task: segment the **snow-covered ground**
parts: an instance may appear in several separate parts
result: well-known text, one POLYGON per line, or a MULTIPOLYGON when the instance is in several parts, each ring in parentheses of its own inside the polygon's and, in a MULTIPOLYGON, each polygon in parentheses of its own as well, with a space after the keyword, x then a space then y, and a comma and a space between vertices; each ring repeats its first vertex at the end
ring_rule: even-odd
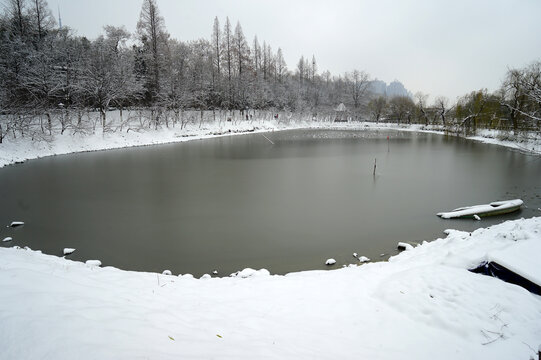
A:
POLYGON ((266 121, 255 123, 244 122, 235 124, 227 123, 206 124, 201 127, 191 124, 182 130, 178 124, 175 128, 146 129, 139 131, 122 131, 103 133, 99 132, 92 134, 72 134, 67 132, 63 134, 53 134, 50 140, 34 141, 29 137, 7 138, 0 146, 0 167, 27 160, 49 156, 88 151, 92 151, 139 146, 152 145, 203 139, 220 136, 227 136, 255 132, 260 132, 307 127, 305 123, 288 124, 266 121))
MULTIPOLYGON (((541 251, 541 217, 507 222, 470 233, 450 231, 447 237, 423 244, 393 257, 387 262, 376 262, 329 271, 309 271, 277 276, 264 271, 244 271, 248 276, 196 279, 192 277, 125 271, 110 267, 103 268, 19 248, 0 248, 0 359, 130 359, 134 358, 165 359, 358 359, 529 359, 534 357, 541 342, 541 298, 515 285, 466 270, 509 249, 515 258, 538 256, 541 251), (512 251, 526 245, 530 253, 512 251)), ((539 274, 540 270, 530 266, 529 271, 539 274)))
MULTIPOLYGON (((0 167, 15 163, 48 156, 80 152, 169 143, 254 132, 264 132, 305 128, 322 129, 359 130, 372 130, 385 129, 421 132, 444 133, 440 126, 424 126, 416 124, 409 125, 405 124, 364 122, 336 123, 299 120, 291 120, 284 121, 267 120, 259 121, 238 121, 234 123, 224 122, 205 123, 201 126, 192 122, 183 129, 179 127, 162 127, 156 130, 147 128, 136 131, 119 131, 102 133, 98 130, 95 134, 73 134, 67 131, 62 135, 57 132, 46 140, 37 141, 32 140, 30 136, 13 138, 8 136, 0 146, 0 167)), ((478 141, 501 145, 539 154, 541 153, 541 135, 533 134, 518 141, 506 140, 498 130, 478 130, 479 135, 469 138, 478 141)))

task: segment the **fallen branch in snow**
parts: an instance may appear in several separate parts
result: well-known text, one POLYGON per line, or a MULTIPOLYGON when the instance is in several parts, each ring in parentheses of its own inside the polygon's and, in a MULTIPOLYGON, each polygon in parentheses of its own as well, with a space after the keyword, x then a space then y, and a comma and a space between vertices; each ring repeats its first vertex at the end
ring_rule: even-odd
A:
POLYGON ((527 343, 523 341, 521 342, 533 351, 531 352, 534 352, 535 354, 536 350, 527 343))
POLYGON ((492 343, 500 339, 505 339, 505 336, 503 332, 503 329, 509 325, 507 324, 503 324, 498 332, 482 329, 481 332, 487 339, 491 339, 487 342, 481 344, 483 345, 487 345, 492 343), (495 338, 490 338, 492 337, 486 333, 497 335, 495 338))

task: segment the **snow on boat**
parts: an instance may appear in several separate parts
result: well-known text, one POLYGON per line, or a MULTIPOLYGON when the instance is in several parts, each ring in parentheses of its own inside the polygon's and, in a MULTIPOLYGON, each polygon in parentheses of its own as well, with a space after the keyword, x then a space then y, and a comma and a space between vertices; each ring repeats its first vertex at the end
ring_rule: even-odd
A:
POLYGON ((512 199, 514 200, 499 201, 490 203, 490 204, 470 206, 471 207, 463 207, 455 209, 449 212, 441 212, 436 215, 444 219, 457 218, 471 218, 491 216, 505 214, 519 210, 523 203, 522 199, 512 199))

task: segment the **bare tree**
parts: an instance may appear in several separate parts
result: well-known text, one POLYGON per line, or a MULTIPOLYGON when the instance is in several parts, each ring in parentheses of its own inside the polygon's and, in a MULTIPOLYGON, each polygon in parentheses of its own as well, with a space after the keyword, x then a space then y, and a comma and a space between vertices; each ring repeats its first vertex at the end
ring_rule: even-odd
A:
POLYGON ((310 77, 313 84, 315 82, 315 78, 317 74, 317 65, 316 60, 314 55, 313 55, 310 68, 310 77))
POLYGON ((389 102, 389 106, 390 116, 396 120, 399 125, 405 118, 409 124, 411 122, 411 118, 415 108, 415 104, 413 103, 412 99, 406 96, 397 96, 392 98, 389 102))
POLYGON ((221 74, 221 33, 219 21, 217 17, 215 17, 213 26, 212 37, 212 45, 214 53, 214 59, 217 70, 218 78, 221 74))
POLYGON ((232 95, 232 83, 233 57, 233 35, 230 22, 227 16, 226 21, 224 26, 222 47, 225 54, 225 60, 227 64, 227 77, 228 87, 227 108, 231 111, 233 102, 232 95))
POLYGON ((261 65, 261 48, 259 44, 257 36, 255 36, 253 42, 253 51, 252 49, 253 57, 253 65, 256 77, 257 76, 258 76, 261 65))
POLYGON ((502 95, 500 104, 506 108, 514 131, 518 131, 518 121, 526 109, 528 100, 526 88, 525 88, 523 79, 525 76, 523 70, 515 69, 509 69, 501 87, 502 95))
POLYGON ((420 118, 425 122, 425 126, 429 124, 429 119, 426 108, 426 104, 428 96, 428 95, 421 92, 417 92, 415 95, 415 99, 417 100, 417 106, 419 110, 420 114, 420 118))
POLYGON ((262 64, 263 78, 264 80, 268 80, 269 76, 272 72, 271 69, 272 53, 270 45, 268 45, 264 40, 262 50, 262 64))
POLYGON ((522 90, 527 99, 527 103, 525 105, 523 110, 516 110, 520 113, 531 120, 538 122, 538 128, 541 123, 541 61, 536 61, 521 71, 523 74, 520 79, 522 90))
POLYGON ((124 29, 111 26, 105 27, 106 37, 101 36, 92 43, 86 55, 82 60, 83 68, 81 79, 78 83, 78 90, 85 96, 85 102, 89 103, 99 111, 103 130, 105 131, 107 126, 107 113, 111 105, 119 107, 122 122, 122 110, 125 103, 137 99, 142 91, 141 83, 135 77, 133 53, 124 45, 131 35, 124 29))
POLYGON ((31 0, 32 2, 29 12, 32 19, 32 24, 34 28, 37 33, 38 42, 40 42, 45 35, 53 29, 56 24, 56 22, 49 8, 46 0, 31 0))
POLYGON ((361 103, 368 91, 369 84, 370 84, 369 76, 365 71, 359 72, 358 70, 354 70, 351 74, 346 74, 346 80, 348 84, 350 91, 350 95, 352 99, 355 111, 358 112, 361 103))
POLYGON ((305 75, 306 71, 305 66, 305 62, 304 55, 303 57, 302 55, 297 64, 297 70, 298 80, 301 86, 304 84, 305 75))
POLYGON ((287 65, 283 57, 283 54, 281 48, 278 48, 276 58, 276 63, 277 77, 279 82, 282 83, 284 77, 287 72, 287 65))
POLYGON ((12 29, 13 33, 19 36, 24 37, 26 36, 27 21, 24 16, 26 11, 27 4, 27 0, 8 0, 6 7, 9 15, 13 20, 12 24, 12 29))
POLYGON ((485 110, 488 96, 486 89, 475 91, 462 97, 458 102, 456 106, 456 115, 460 120, 460 125, 464 130, 465 134, 472 126, 474 132, 476 131, 480 118, 485 110))
POLYGON ((250 50, 247 42, 244 36, 241 25, 237 22, 234 35, 234 50, 237 66, 237 103, 240 107, 241 111, 241 114, 244 114, 244 110, 247 106, 246 99, 246 93, 247 89, 245 75, 249 66, 250 60, 250 50))
POLYGON ((200 119, 199 126, 202 126, 204 110, 206 110, 209 103, 210 85, 211 80, 209 79, 210 69, 213 66, 212 59, 209 55, 212 51, 210 43, 205 40, 200 40, 189 43, 190 50, 188 60, 188 72, 189 80, 187 85, 189 97, 190 106, 199 109, 200 113, 200 119))
POLYGON ((447 98, 443 96, 439 96, 435 99, 434 104, 435 108, 437 108, 440 117, 444 126, 446 125, 446 117, 448 110, 449 112, 448 106, 448 102, 449 102, 447 98))
MULTIPOLYGON (((169 44, 170 56, 170 64, 168 88, 169 88, 166 100, 166 105, 168 109, 172 110, 174 115, 173 120, 173 127, 176 122, 180 122, 182 127, 186 124, 182 122, 181 113, 188 103, 189 94, 188 85, 189 56, 190 50, 187 45, 175 40, 170 40, 169 44)), ((216 98, 212 100, 213 110, 216 105, 216 98)), ((213 83, 213 95, 216 95, 215 91, 216 89, 213 83)))
POLYGON ((387 104, 387 99, 383 96, 379 96, 369 101, 368 106, 372 117, 378 123, 382 116, 385 112, 387 104))

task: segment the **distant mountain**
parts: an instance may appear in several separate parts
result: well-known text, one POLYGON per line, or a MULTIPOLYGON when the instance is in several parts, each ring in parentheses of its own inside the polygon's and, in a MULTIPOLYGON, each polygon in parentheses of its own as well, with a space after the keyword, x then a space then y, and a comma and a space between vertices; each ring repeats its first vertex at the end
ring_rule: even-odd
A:
POLYGON ((412 97, 411 92, 406 89, 402 83, 396 80, 387 85, 387 83, 381 80, 376 79, 371 82, 369 88, 371 92, 377 95, 381 95, 389 97, 397 97, 401 96, 412 97))

